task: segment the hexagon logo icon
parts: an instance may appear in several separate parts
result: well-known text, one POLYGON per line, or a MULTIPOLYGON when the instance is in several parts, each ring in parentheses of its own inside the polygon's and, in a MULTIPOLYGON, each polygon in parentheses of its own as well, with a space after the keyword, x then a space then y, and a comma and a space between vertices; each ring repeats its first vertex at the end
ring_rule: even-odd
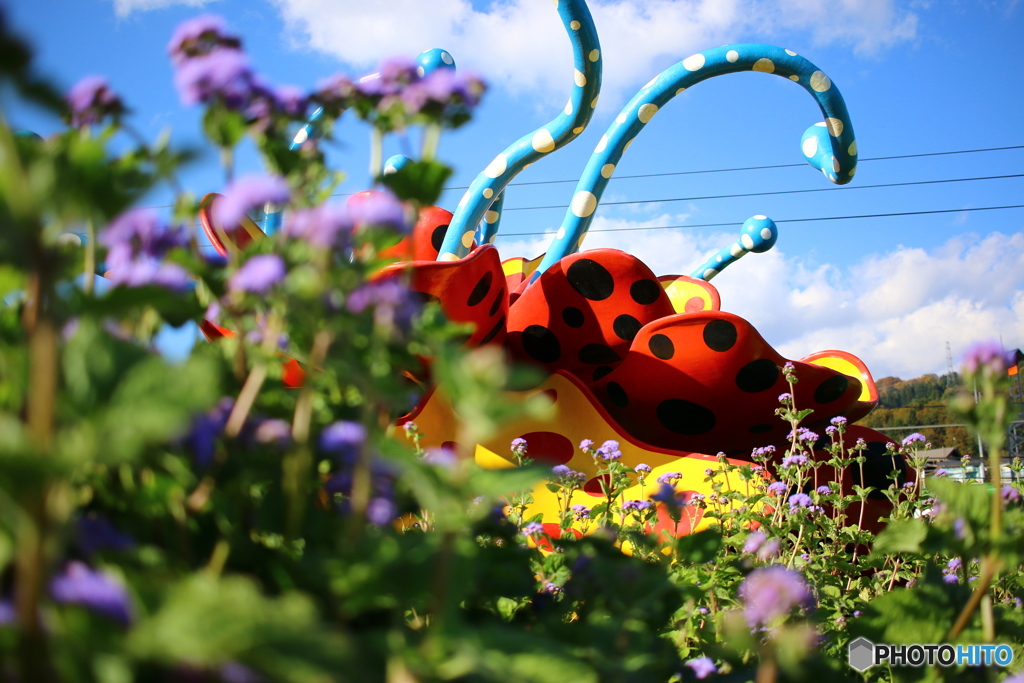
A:
POLYGON ((848 662, 850 666, 859 672, 863 672, 872 666, 874 662, 874 644, 865 638, 860 637, 849 643, 848 648, 848 662))

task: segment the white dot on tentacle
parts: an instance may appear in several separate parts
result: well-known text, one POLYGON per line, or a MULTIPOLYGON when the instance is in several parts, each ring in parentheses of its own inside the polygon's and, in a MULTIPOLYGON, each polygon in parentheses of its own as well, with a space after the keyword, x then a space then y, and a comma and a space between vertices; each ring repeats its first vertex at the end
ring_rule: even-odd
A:
POLYGON ((817 92, 827 92, 831 87, 832 83, 828 76, 819 70, 811 74, 810 85, 813 90, 817 92))
POLYGON ((556 233, 555 238, 559 240, 563 239, 565 235, 565 228, 563 227, 559 227, 558 231, 556 233))
POLYGON ((579 30, 581 26, 580 22, 576 20, 574 20, 570 22, 570 28, 573 30, 579 30))
POLYGON ((541 128, 536 132, 532 138, 531 143, 534 150, 541 153, 547 153, 555 150, 555 143, 550 131, 545 128, 541 128))
POLYGON ((563 111, 567 115, 571 115, 573 111, 573 105, 571 100, 566 103, 566 104, 563 111))
POLYGON ((723 257, 720 255, 716 255, 716 258, 717 262, 721 263, 723 261, 723 257))
POLYGON ((606 179, 611 177, 615 169, 615 165, 610 163, 602 166, 600 173, 606 179))
POLYGON ((730 253, 733 257, 737 257, 741 256, 746 252, 742 246, 739 242, 733 243, 730 248, 730 253))
POLYGON ((482 193, 485 198, 489 199, 493 196, 494 192, 491 188, 484 188, 483 192, 482 193))
POLYGON ((498 154, 492 162, 485 168, 484 175, 491 178, 497 178, 505 172, 507 168, 507 160, 504 154, 498 154))
POLYGON ((421 65, 422 66, 417 66, 417 73, 421 78, 425 76, 425 68, 421 65))
POLYGON ((443 261, 447 262, 459 260, 459 255, 452 253, 447 253, 439 255, 438 261, 443 261))
POLYGON ((683 87, 684 88, 678 88, 675 93, 675 95, 678 95, 687 89, 683 87))
POLYGON ((704 271, 703 275, 705 279, 709 279, 718 274, 718 271, 714 269, 708 269, 704 271))
POLYGON ((461 239, 462 245, 467 248, 471 247, 474 239, 474 231, 471 230, 464 233, 461 239))
POLYGON ((760 234, 761 238, 766 240, 771 239, 773 233, 770 228, 765 227, 761 229, 760 234))
POLYGON ((840 164, 837 158, 836 157, 832 157, 832 166, 835 173, 839 173, 840 171, 840 164))
POLYGON ((445 51, 442 51, 440 57, 443 62, 448 65, 453 65, 454 61, 450 55, 450 54, 445 51))
POLYGON ((638 111, 638 119, 643 123, 647 124, 658 111, 658 106, 651 103, 647 103, 642 105, 641 105, 638 111))
POLYGON ((594 49, 589 53, 588 57, 591 62, 597 62, 600 57, 600 49, 594 49))
POLYGON ((624 111, 618 115, 616 119, 617 123, 622 124, 626 123, 627 119, 627 115, 624 111))
POLYGON ((591 103, 591 107, 592 109, 596 109, 599 99, 599 95, 596 95, 593 99, 591 103))
POLYGON ((603 152, 606 148, 608 143, 608 139, 607 135, 602 135, 601 139, 595 148, 595 153, 599 153, 603 152))
POLYGON ((625 143, 623 147, 623 153, 624 153, 628 150, 635 138, 634 138, 625 143))
POLYGON ((768 217, 765 215, 756 215, 752 217, 757 220, 764 220, 768 217))
POLYGON ((571 130, 574 134, 578 135, 583 132, 584 128, 584 126, 580 126, 573 129, 571 130))
POLYGON ((467 192, 463 195, 458 204, 459 207, 465 206, 468 202, 470 195, 470 193, 467 189, 467 192))
POLYGON ((788 49, 784 49, 785 53, 791 56, 797 56, 797 53, 788 49))
POLYGON ((573 214, 578 217, 583 218, 590 216, 596 210, 597 204, 597 199, 595 195, 588 191, 579 191, 573 198, 571 204, 571 210, 573 214))
POLYGON ((848 173, 848 175, 851 179, 855 175, 857 168, 856 164, 855 166, 851 167, 848 173))
POLYGON ((729 50, 726 55, 727 62, 734 63, 738 60, 739 56, 738 52, 735 50, 729 50))
POLYGON ((842 120, 832 117, 826 118, 826 124, 830 134, 834 137, 838 137, 842 134, 844 127, 842 120))
POLYGON ((587 82, 587 78, 583 73, 578 70, 574 70, 574 81, 576 85, 581 87, 585 86, 587 82))
POLYGON ((795 82, 799 82, 799 76, 794 74, 795 75, 790 75, 788 78, 793 81, 795 82))
POLYGON ((817 152, 818 146, 816 137, 807 137, 802 144, 802 151, 805 157, 812 158, 817 152))
POLYGON ((493 244, 496 240, 497 234, 495 233, 490 236, 487 241, 488 244, 493 244))
POLYGON ((657 81, 658 77, 659 76, 656 76, 650 80, 644 87, 644 89, 649 88, 657 81))
POLYGON ((858 149, 856 141, 852 141, 848 148, 848 154, 855 157, 858 153, 858 149))
POLYGON ((741 242, 744 249, 749 250, 753 249, 755 245, 751 236, 747 234, 743 234, 741 237, 741 242))
POLYGON ((776 69, 773 61, 767 58, 761 58, 756 61, 752 67, 753 71, 768 73, 773 73, 776 69))
POLYGON ((496 223, 499 218, 499 213, 493 210, 489 210, 485 212, 484 221, 491 224, 496 223))
POLYGON ((296 134, 293 139, 293 144, 301 144, 305 142, 308 138, 308 131, 306 127, 302 127, 296 134))
POLYGON ((682 61, 683 67, 692 72, 701 69, 705 64, 705 55, 698 53, 688 57, 682 61))

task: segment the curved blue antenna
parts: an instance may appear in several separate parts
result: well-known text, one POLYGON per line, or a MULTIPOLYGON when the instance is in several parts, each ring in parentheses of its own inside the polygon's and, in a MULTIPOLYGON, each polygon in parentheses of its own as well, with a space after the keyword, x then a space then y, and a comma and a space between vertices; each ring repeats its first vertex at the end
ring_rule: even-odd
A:
POLYGON ((405 155, 400 154, 396 154, 386 160, 383 167, 382 175, 390 175, 395 173, 402 168, 412 162, 411 158, 405 155))
POLYGON ((519 139, 497 156, 473 182, 460 201, 444 239, 438 259, 444 261, 456 260, 466 255, 474 239, 477 225, 511 180, 529 164, 567 144, 583 132, 590 120, 597 103, 601 80, 602 62, 599 42, 592 18, 584 0, 555 0, 556 7, 572 43, 575 69, 572 93, 562 112, 554 120, 519 139))
POLYGON ((477 228, 476 233, 477 244, 492 244, 496 238, 502 214, 505 192, 501 191, 484 214, 483 220, 477 228))
POLYGON ((736 72, 753 71, 774 74, 796 82, 814 97, 825 117, 825 121, 810 128, 801 140, 801 149, 809 163, 820 170, 832 182, 840 185, 850 182, 856 170, 857 150, 853 129, 844 100, 827 75, 808 60, 789 50, 761 44, 736 44, 713 49, 692 55, 662 72, 637 93, 621 112, 599 142, 580 179, 562 224, 544 258, 529 280, 532 284, 547 269, 564 257, 578 250, 592 221, 601 196, 619 161, 630 144, 661 107, 678 94, 698 83, 713 77, 736 72))
POLYGON ((778 238, 778 230, 776 224, 769 217, 762 215, 756 215, 744 221, 738 239, 729 246, 722 249, 693 271, 690 276, 694 278, 709 281, 724 269, 750 252, 763 253, 771 249, 775 244, 778 238))

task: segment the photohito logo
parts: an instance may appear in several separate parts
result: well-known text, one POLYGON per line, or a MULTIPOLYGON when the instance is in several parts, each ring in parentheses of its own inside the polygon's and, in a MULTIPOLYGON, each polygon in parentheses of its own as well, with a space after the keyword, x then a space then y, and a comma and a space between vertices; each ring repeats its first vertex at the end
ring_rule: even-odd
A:
POLYGON ((956 665, 979 666, 1008 666, 1013 660, 1013 650, 1007 645, 963 645, 941 644, 917 644, 901 645, 875 644, 861 636, 848 644, 848 663, 855 670, 862 672, 875 665, 885 663, 891 666, 916 667, 936 665, 947 667, 956 665))

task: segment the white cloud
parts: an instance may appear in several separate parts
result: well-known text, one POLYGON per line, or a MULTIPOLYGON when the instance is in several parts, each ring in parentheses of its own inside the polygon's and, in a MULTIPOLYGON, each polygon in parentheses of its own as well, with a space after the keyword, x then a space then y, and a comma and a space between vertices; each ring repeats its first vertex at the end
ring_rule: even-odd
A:
POLYGON ((193 7, 199 7, 207 4, 213 0, 113 0, 115 14, 119 17, 126 17, 136 11, 146 11, 158 9, 176 5, 183 5, 193 7))
MULTIPOLYGON (((361 0, 270 0, 280 9, 296 46, 330 54, 348 64, 368 67, 384 57, 442 47, 452 52, 460 66, 471 68, 513 91, 543 92, 564 94, 571 71, 571 50, 551 3, 538 0, 511 0, 493 3, 479 11, 467 0, 392 0, 386 3, 368 3, 361 0)), ((807 36, 816 44, 846 44, 859 53, 872 53, 916 36, 917 16, 892 0, 608 0, 590 3, 604 55, 604 81, 606 93, 621 95, 621 89, 643 83, 674 60, 712 46, 749 39, 769 40, 807 36)))
MULTIPOLYGON (((796 359, 822 349, 846 350, 862 358, 877 378, 892 375, 908 378, 945 370, 945 343, 949 341, 955 361, 969 344, 980 339, 1001 337, 1007 348, 1024 347, 1024 232, 1014 234, 960 235, 933 249, 898 247, 888 253, 872 255, 847 268, 813 263, 810 257, 790 257, 780 246, 764 254, 750 254, 712 280, 721 293, 723 310, 745 317, 783 356, 796 359)), ((735 233, 719 233, 701 237, 683 230, 590 233, 585 248, 609 247, 623 249, 643 260, 657 274, 688 274, 712 254, 735 239, 735 233)), ((517 243, 498 243, 503 257, 541 254, 550 238, 517 243)), ((642 223, 596 218, 594 229, 676 224, 681 216, 664 215, 642 223)))

